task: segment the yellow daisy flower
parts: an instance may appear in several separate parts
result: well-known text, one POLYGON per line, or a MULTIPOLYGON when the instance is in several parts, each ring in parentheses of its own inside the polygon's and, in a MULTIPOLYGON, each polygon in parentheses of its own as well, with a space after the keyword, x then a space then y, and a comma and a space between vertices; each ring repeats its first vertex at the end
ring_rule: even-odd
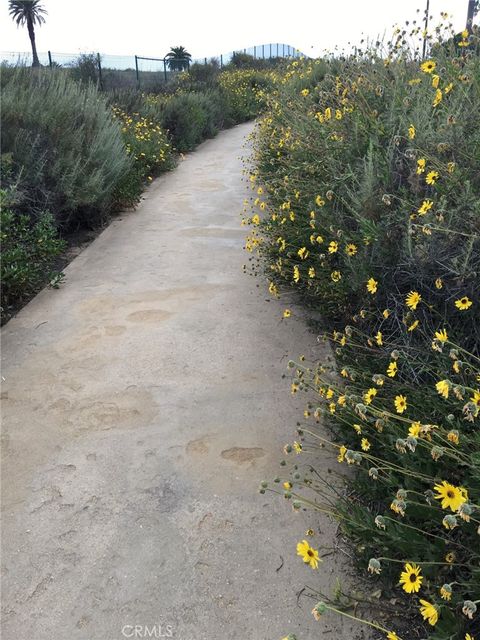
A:
POLYGON ((395 377, 395 376, 397 372, 398 366, 396 361, 393 361, 389 363, 387 370, 387 375, 392 378, 395 377))
POLYGON ((313 569, 318 569, 318 563, 322 561, 319 557, 318 551, 309 545, 308 541, 304 540, 297 544, 297 555, 302 556, 303 561, 307 564, 313 569))
POLYGON ((466 296, 464 296, 460 299, 455 301, 455 306, 460 310, 466 310, 473 304, 471 300, 466 296))
POLYGON ((401 395, 397 395, 395 398, 394 403, 397 413, 401 414, 404 413, 407 408, 407 400, 405 396, 401 395))
POLYGON ((404 566, 404 570, 400 576, 399 582, 406 593, 417 593, 420 589, 423 580, 423 576, 421 574, 421 568, 414 563, 406 563, 404 566))
POLYGON ((436 69, 436 65, 435 61, 431 60, 430 60, 423 62, 420 67, 423 72, 426 73, 432 73, 436 69))
POLYGON ((438 610, 435 606, 427 601, 420 599, 420 604, 422 605, 420 608, 420 612, 424 620, 428 621, 431 626, 433 626, 437 623, 439 615, 438 610))
POLYGON ((366 288, 367 286, 367 291, 372 294, 375 294, 377 290, 378 283, 374 278, 370 278, 367 282, 366 288))
POLYGON ((466 490, 462 487, 457 487, 443 480, 441 484, 435 484, 434 488, 437 493, 434 497, 438 500, 441 500, 442 509, 449 509, 453 512, 457 512, 460 507, 463 504, 468 501, 468 495, 466 490))
POLYGON ((422 298, 420 294, 419 293, 415 291, 411 291, 406 297, 405 302, 406 304, 410 309, 415 310, 417 307, 422 298))

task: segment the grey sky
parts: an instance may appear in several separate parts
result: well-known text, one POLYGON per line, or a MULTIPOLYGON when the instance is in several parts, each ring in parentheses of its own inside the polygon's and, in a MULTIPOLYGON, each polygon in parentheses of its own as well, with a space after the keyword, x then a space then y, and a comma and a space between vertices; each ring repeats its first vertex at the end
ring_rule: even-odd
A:
MULTIPOLYGON (((68 0, 43 0, 48 13, 46 24, 37 29, 37 51, 74 52, 98 51, 113 54, 135 54, 163 57, 171 46, 183 45, 196 57, 211 56, 261 43, 282 42, 293 45, 308 55, 317 55, 324 49, 332 49, 336 45, 343 47, 349 41, 357 43, 364 33, 373 38, 385 31, 390 34, 392 25, 417 18, 416 9, 424 9, 427 0, 297 0, 293 3, 280 0, 242 0, 238 2, 215 0, 164 2, 157 0, 141 0, 127 2, 111 0, 83 0, 79 3, 68 0)), ((26 28, 17 28, 8 16, 8 0, 2 0, 0 8, 0 46, 2 51, 28 51, 30 47, 26 28)), ((458 31, 465 25, 468 0, 431 0, 431 12, 438 17, 441 11, 448 11, 458 31)))

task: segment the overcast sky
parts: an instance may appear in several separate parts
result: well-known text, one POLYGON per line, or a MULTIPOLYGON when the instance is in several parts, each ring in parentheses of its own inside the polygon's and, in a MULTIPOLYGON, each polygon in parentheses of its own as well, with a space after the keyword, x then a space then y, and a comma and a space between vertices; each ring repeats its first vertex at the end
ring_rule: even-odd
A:
MULTIPOLYGON (((179 0, 175 1, 145 0, 127 1, 117 0, 43 0, 48 13, 46 24, 36 29, 38 50, 71 53, 97 51, 103 53, 163 57, 171 46, 184 45, 195 58, 214 55, 263 43, 278 42, 289 44, 312 56, 320 54, 323 49, 332 49, 336 45, 345 46, 348 41, 358 43, 363 34, 373 37, 390 31, 393 24, 416 19, 416 9, 424 10, 427 0, 297 0, 293 3, 282 0, 238 0, 232 3, 221 0, 179 0)), ((8 0, 0 0, 0 46, 2 51, 29 51, 30 45, 26 28, 17 28, 8 15, 8 0)), ((430 0, 431 12, 438 17, 441 11, 448 11, 458 31, 465 25, 468 0, 430 0)))

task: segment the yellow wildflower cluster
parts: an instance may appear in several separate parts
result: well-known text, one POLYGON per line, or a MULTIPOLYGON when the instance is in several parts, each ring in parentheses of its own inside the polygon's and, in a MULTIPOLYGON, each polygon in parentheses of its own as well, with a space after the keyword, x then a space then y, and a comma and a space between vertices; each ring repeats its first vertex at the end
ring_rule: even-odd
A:
MULTIPOLYGON (((335 330, 327 333, 335 359, 318 363, 290 362, 294 375, 292 392, 307 391, 308 404, 294 444, 284 450, 301 454, 312 474, 302 471, 301 482, 295 482, 299 462, 293 462, 288 493, 295 510, 306 506, 322 512, 332 503, 322 464, 317 466, 315 456, 330 446, 340 464, 352 466, 351 492, 328 510, 355 540, 355 550, 373 580, 384 580, 383 564, 397 577, 386 588, 412 599, 419 623, 426 622, 439 639, 474 637, 467 632, 478 628, 480 541, 480 330, 480 185, 478 167, 480 152, 480 65, 478 32, 474 29, 458 38, 445 25, 435 32, 439 42, 429 38, 430 57, 412 62, 408 39, 425 37, 417 25, 397 32, 385 49, 360 51, 359 59, 303 61, 290 64, 268 101, 268 109, 257 128, 253 164, 249 167, 254 193, 250 201, 259 257, 267 263, 270 292, 278 297, 291 288, 335 330), (334 427, 335 440, 319 424, 323 420, 334 427)), ((303 540, 296 551, 313 569, 322 552, 303 540)), ((313 609, 317 620, 328 610, 342 612, 321 602, 313 609)), ((390 639, 399 639, 396 633, 371 622, 390 639)))

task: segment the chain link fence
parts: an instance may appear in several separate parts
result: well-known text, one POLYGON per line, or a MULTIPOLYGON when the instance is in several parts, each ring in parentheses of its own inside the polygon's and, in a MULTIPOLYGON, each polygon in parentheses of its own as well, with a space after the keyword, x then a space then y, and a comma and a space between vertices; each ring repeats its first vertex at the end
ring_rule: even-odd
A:
MULTIPOLYGON (((134 55, 114 55, 95 53, 62 53, 49 51, 38 53, 40 64, 52 68, 70 68, 97 83, 101 89, 138 88, 153 90, 160 85, 166 83, 179 72, 170 69, 169 60, 166 56, 157 58, 134 55)), ((212 61, 220 67, 224 66, 232 62, 236 55, 247 54, 257 60, 274 60, 280 58, 295 58, 304 56, 301 52, 290 45, 283 43, 267 43, 235 51, 226 52, 214 57, 191 59, 185 66, 196 64, 207 64, 212 61)), ((12 66, 30 66, 32 62, 32 52, 0 52, 0 62, 12 66)))

